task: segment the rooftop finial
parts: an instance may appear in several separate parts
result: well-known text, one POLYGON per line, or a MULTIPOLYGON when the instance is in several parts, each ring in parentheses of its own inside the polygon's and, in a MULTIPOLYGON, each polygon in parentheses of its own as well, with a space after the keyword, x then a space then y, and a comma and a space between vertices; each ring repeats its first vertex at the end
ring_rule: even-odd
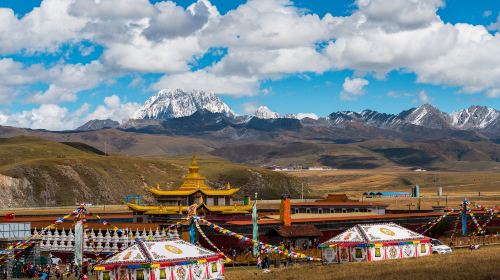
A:
POLYGON ((191 167, 198 167, 197 160, 196 161, 196 156, 194 155, 192 156, 191 167))
POLYGON ((193 174, 197 174, 199 169, 198 164, 196 158, 197 157, 193 155, 189 169, 190 173, 193 174))

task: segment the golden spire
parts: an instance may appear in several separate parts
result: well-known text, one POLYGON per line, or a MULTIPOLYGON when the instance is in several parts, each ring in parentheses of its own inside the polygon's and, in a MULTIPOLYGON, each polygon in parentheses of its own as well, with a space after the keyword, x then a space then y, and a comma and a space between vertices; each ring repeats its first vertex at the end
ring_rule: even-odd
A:
POLYGON ((189 173, 184 177, 183 182, 180 188, 178 189, 182 190, 185 190, 210 189, 205 183, 205 177, 204 177, 199 174, 199 167, 195 156, 193 156, 192 159, 191 163, 189 167, 189 173))
POLYGON ((226 186, 226 189, 229 189, 227 190, 231 189, 231 186, 229 182, 228 182, 226 186))
POLYGON ((189 169, 189 173, 192 174, 198 174, 199 169, 198 164, 196 158, 197 157, 193 155, 189 169))

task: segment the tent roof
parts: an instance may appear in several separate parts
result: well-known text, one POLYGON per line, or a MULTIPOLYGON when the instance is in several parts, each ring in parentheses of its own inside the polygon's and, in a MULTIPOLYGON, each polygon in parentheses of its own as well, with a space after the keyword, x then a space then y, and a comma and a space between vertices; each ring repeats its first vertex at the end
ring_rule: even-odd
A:
POLYGON ((347 230, 325 242, 326 244, 339 243, 373 243, 395 241, 420 240, 426 238, 426 237, 394 223, 381 223, 377 224, 359 224, 347 230))
POLYGON ((218 254, 201 247, 189 243, 181 239, 174 239, 176 240, 158 241, 145 241, 139 240, 133 245, 109 258, 102 263, 103 265, 122 264, 130 264, 158 262, 171 262, 188 261, 213 257, 217 257, 218 254))
POLYGON ((140 249, 138 244, 135 244, 122 251, 118 253, 117 253, 105 261, 104 260, 104 264, 126 263, 148 262, 146 261, 148 261, 146 257, 142 251, 140 249))

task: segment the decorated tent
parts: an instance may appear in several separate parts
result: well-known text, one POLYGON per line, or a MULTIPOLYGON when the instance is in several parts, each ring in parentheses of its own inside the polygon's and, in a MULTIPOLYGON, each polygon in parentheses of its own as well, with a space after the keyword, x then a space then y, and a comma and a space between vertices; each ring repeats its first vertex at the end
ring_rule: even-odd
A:
POLYGON ((339 263, 369 261, 376 261, 390 259, 417 257, 431 254, 430 239, 424 236, 393 223, 383 223, 379 224, 359 224, 343 232, 320 245, 322 249, 322 258, 324 263, 339 263))
POLYGON ((137 240, 135 244, 109 258, 94 268, 98 273, 98 280, 187 280, 210 279, 224 279, 224 264, 223 256, 198 246, 189 243, 181 239, 163 241, 147 241, 137 240))

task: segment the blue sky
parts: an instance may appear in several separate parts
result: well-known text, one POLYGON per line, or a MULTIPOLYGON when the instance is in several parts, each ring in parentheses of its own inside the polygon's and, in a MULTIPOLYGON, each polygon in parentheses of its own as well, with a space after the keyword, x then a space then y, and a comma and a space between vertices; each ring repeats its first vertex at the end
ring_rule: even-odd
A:
POLYGON ((129 0, 26 0, 20 1, 0 0, 0 77, 0 125, 53 129, 71 129, 92 118, 110 118, 121 121, 130 116, 144 101, 161 88, 197 88, 215 92, 236 112, 246 114, 263 104, 280 113, 314 113, 321 117, 339 109, 358 111, 368 108, 384 112, 395 113, 428 102, 449 113, 475 104, 500 108, 500 50, 499 19, 500 5, 497 1, 435 0, 361 0, 357 1, 285 0, 254 0, 250 1, 198 0, 167 1, 129 0))

